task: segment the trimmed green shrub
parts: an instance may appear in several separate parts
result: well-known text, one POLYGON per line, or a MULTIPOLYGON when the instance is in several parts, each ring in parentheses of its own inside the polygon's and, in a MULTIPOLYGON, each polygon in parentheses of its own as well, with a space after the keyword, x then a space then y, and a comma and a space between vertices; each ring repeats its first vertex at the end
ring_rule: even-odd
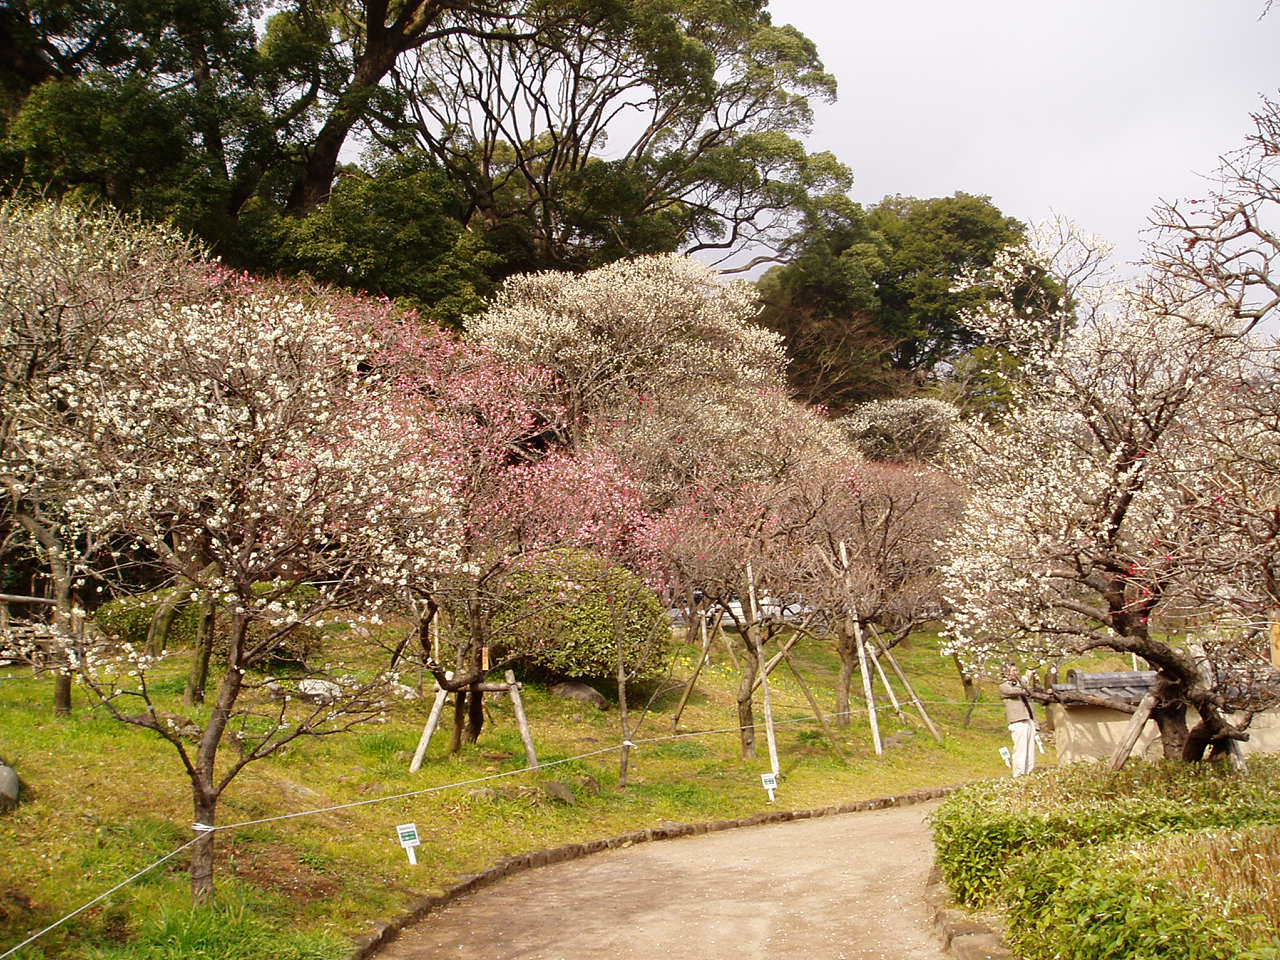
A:
MULTIPOLYGON (((145 644, 151 623, 161 605, 175 587, 122 598, 103 605, 94 614, 94 622, 104 633, 121 641, 139 646, 145 644)), ((168 634, 168 647, 176 649, 194 645, 201 615, 199 605, 185 598, 180 604, 168 634)), ((321 645, 324 636, 316 628, 303 625, 292 630, 279 646, 274 659, 289 661, 302 661, 321 645)), ((319 599, 318 589, 305 583, 293 588, 281 602, 293 610, 304 611, 319 599)), ((265 624, 256 624, 251 630, 251 638, 264 637, 271 628, 265 624)), ((257 593, 267 593, 271 584, 255 584, 257 593)), ((226 627, 219 613, 219 633, 226 627)))
POLYGON ((1115 773, 1087 764, 1072 765, 1023 778, 986 781, 968 786, 949 797, 934 816, 933 831, 939 867, 959 902, 981 907, 997 897, 1003 875, 1017 856, 1075 845, 1094 845, 1118 838, 1138 838, 1158 833, 1280 821, 1280 757, 1252 758, 1247 776, 1212 764, 1132 763, 1115 773))
POLYGON ((665 609, 654 592, 636 574, 582 551, 561 550, 539 560, 536 566, 513 576, 510 586, 516 600, 502 609, 492 624, 495 638, 508 650, 521 654, 529 663, 560 675, 577 678, 610 678, 616 675, 619 638, 628 677, 643 677, 661 668, 670 647, 670 625, 665 609))
MULTIPOLYGON (((145 645, 149 628, 159 608, 174 587, 149 593, 126 597, 109 602, 98 609, 93 616, 94 623, 107 635, 137 646, 145 645)), ((188 601, 180 602, 178 611, 170 628, 168 637, 169 647, 183 647, 192 645, 195 640, 199 622, 200 612, 198 606, 188 601)))
POLYGON ((1253 878, 1266 886, 1241 899, 1239 885, 1188 854, 1200 849, 1227 846, 1227 853, 1238 852, 1255 833, 1273 858, 1280 832, 1272 826, 1238 832, 1200 831, 1137 842, 1121 841, 1094 848, 1055 849, 1013 859, 1000 894, 1009 915, 1008 941, 1022 957, 1052 957, 1058 960, 1119 960, 1123 958, 1194 958, 1198 960, 1277 960, 1280 956, 1280 934, 1273 919, 1260 913, 1268 896, 1274 895, 1276 864, 1269 858, 1264 870, 1270 875, 1253 878))

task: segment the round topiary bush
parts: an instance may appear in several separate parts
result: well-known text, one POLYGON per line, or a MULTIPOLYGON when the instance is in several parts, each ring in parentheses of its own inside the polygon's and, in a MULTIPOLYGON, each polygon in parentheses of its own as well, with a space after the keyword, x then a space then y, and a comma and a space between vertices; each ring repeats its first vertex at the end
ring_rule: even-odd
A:
MULTIPOLYGON (((121 642, 141 646, 146 643, 150 626, 161 606, 175 587, 117 599, 102 605, 93 615, 94 623, 105 635, 121 642)), ((265 665, 275 667, 283 663, 302 663, 323 644, 323 634, 317 629, 305 623, 289 631, 276 646, 265 665)), ((193 646, 196 642, 201 614, 200 605, 185 598, 179 602, 177 612, 168 632, 167 645, 170 649, 181 649, 193 646)), ((279 600, 282 607, 301 615, 316 603, 320 593, 315 587, 300 583, 279 600)), ((256 643, 266 638, 275 628, 270 624, 258 622, 250 629, 250 639, 256 643)), ((219 609, 216 615, 215 638, 224 637, 227 628, 225 611, 219 609)), ((254 586, 256 592, 263 594, 272 588, 270 584, 262 583, 254 586)))
MULTIPOLYGON (((169 596, 171 588, 127 597, 108 602, 94 612, 93 621, 104 634, 122 642, 140 646, 146 643, 149 628, 161 605, 169 596)), ((187 601, 181 602, 169 630, 168 645, 175 648, 190 646, 195 642, 200 616, 199 605, 187 601)))
POLYGON ((582 551, 561 550, 539 559, 533 566, 514 575, 510 583, 512 601, 505 605, 493 622, 493 635, 508 651, 517 653, 534 666, 571 678, 611 678, 616 676, 619 639, 627 675, 634 678, 652 674, 660 668, 670 647, 670 626, 665 609, 656 594, 636 574, 582 551))

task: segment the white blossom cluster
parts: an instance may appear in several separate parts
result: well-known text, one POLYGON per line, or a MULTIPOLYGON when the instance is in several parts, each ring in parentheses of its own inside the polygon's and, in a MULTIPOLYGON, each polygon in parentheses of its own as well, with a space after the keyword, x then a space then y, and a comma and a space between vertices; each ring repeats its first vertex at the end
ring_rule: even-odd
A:
POLYGON ((1059 216, 1032 226, 1025 241, 999 251, 990 267, 963 270, 952 283, 952 291, 980 291, 985 293, 980 306, 963 312, 959 322, 982 337, 984 342, 1004 349, 1035 368, 1049 363, 1055 345, 1065 339, 1077 323, 1086 323, 1098 315, 1110 301, 1121 296, 1108 264, 1112 247, 1100 238, 1083 233, 1075 224, 1059 216))
POLYGON ((1203 536, 1203 524, 1188 511, 1187 482, 1213 467, 1214 458, 1204 425, 1231 401, 1228 381, 1244 372, 1250 347, 1236 338, 1220 336, 1222 317, 1156 315, 1133 306, 1122 314, 1101 317, 1047 353, 1047 376, 1018 386, 1013 410, 1000 426, 964 426, 966 455, 955 464, 970 498, 954 534, 944 543, 944 592, 952 650, 980 669, 1012 654, 1044 660, 1102 644, 1128 650, 1124 636, 1144 635, 1151 618, 1167 613, 1188 595, 1188 555, 1203 536))
POLYGON ((468 335, 508 361, 544 366, 558 375, 572 414, 585 417, 632 394, 646 394, 685 380, 764 387, 782 385, 786 359, 781 336, 752 323, 759 307, 754 289, 745 283, 723 284, 714 271, 690 259, 674 255, 643 257, 617 263, 578 275, 548 271, 509 279, 489 311, 467 322, 468 335))
POLYGON ((865 455, 874 459, 903 460, 932 460, 944 456, 953 441, 960 412, 954 405, 928 396, 869 401, 858 406, 838 422, 854 443, 865 455))
POLYGON ((387 383, 357 366, 375 347, 372 335, 292 297, 250 289, 206 302, 153 309, 104 334, 98 356, 83 367, 50 377, 48 397, 19 408, 35 437, 30 452, 42 474, 60 476, 66 486, 65 512, 85 529, 124 534, 165 560, 175 574, 194 575, 182 556, 182 543, 194 543, 216 572, 192 579, 203 592, 234 601, 233 613, 274 624, 296 619, 300 613, 280 603, 279 590, 254 590, 257 583, 293 584, 309 580, 337 580, 324 596, 372 594, 402 587, 447 563, 453 555, 452 505, 445 476, 417 420, 399 410, 387 383))

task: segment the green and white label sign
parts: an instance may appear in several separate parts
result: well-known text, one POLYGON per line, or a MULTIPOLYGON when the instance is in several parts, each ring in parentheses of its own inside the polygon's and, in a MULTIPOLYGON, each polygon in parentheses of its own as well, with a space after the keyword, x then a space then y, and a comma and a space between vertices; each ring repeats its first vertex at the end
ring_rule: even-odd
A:
POLYGON ((400 844, 405 847, 410 847, 420 845, 421 841, 415 823, 398 825, 396 829, 400 844))

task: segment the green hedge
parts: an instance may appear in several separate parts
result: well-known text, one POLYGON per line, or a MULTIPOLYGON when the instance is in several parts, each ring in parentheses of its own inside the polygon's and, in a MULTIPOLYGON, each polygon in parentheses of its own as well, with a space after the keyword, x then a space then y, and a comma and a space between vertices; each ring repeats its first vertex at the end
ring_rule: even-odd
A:
MULTIPOLYGON (((175 587, 145 594, 126 597, 106 603, 93 614, 93 621, 104 633, 119 640, 139 647, 145 644, 151 623, 160 606, 175 587)), ((194 643, 198 628, 200 613, 198 606, 187 601, 181 603, 168 635, 169 646, 175 648, 187 647, 194 643)))
POLYGON ((671 645, 670 621, 657 595, 637 575, 591 554, 574 550, 559 550, 539 559, 537 565, 512 577, 509 587, 512 599, 493 619, 493 634, 505 649, 521 654, 526 661, 541 668, 568 677, 605 679, 615 677, 619 638, 629 677, 643 677, 661 669, 671 645))
POLYGON ((957 900, 971 906, 983 906, 998 898, 1003 876, 1018 856, 1064 848, 1093 846, 1120 838, 1136 838, 1166 832, 1280 821, 1280 757, 1251 759, 1249 774, 1242 775, 1212 764, 1132 763, 1114 774, 1089 764, 1076 764, 1023 778, 986 781, 965 787, 947 799, 934 817, 933 832, 939 866, 957 900))
MULTIPOLYGON (((93 614, 93 621, 105 634, 118 640, 140 647, 146 643, 148 631, 155 615, 172 590, 185 588, 167 588, 163 590, 123 598, 106 603, 93 614)), ((199 605, 185 598, 180 603, 168 635, 168 648, 179 649, 193 646, 197 635, 201 613, 199 605)), ((289 660, 303 660, 322 644, 324 634, 315 628, 304 624, 292 630, 273 652, 273 658, 289 660)), ((304 611, 316 602, 319 596, 318 589, 305 583, 293 587, 281 602, 295 610, 304 611)), ((260 623, 254 625, 250 635, 256 639, 265 636, 270 627, 260 623)), ((266 593, 273 585, 259 582, 253 589, 260 594, 266 593)), ((219 622, 224 619, 220 611, 219 622)))
MULTIPOLYGON (((1249 830, 1234 834, 1203 831, 1137 842, 1125 840, 1093 848, 1053 849, 1013 859, 1000 894, 1008 915, 1008 943, 1024 957, 1063 960, 1121 960, 1125 958, 1164 958, 1168 960, 1279 960, 1280 936, 1273 921, 1232 900, 1231 891, 1213 887, 1214 876, 1195 869, 1194 861, 1170 857, 1171 847, 1194 850, 1198 845, 1239 843, 1249 830)), ((1257 892, 1261 897, 1273 894, 1271 889, 1257 892)), ((1268 862, 1268 871, 1280 865, 1268 862)))

